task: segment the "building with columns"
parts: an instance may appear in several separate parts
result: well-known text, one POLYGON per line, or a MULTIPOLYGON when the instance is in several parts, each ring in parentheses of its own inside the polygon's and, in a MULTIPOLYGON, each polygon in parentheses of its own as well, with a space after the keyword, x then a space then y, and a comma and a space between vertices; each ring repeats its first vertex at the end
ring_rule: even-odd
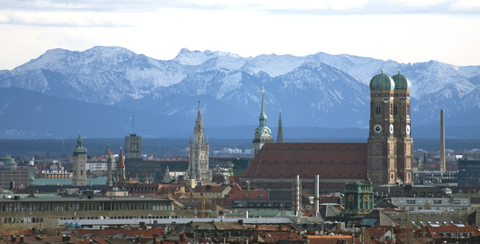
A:
POLYGON ((79 136, 77 140, 77 146, 73 151, 73 155, 71 161, 72 159, 73 166, 72 185, 75 186, 85 186, 87 181, 87 174, 86 170, 87 158, 86 152, 87 154, 87 150, 86 148, 82 146, 82 139, 80 134, 79 132, 79 136))
POLYGON ((198 181, 211 182, 212 178, 212 172, 209 168, 209 146, 208 137, 205 141, 205 134, 203 125, 203 121, 201 116, 200 105, 200 101, 198 104, 198 110, 196 122, 194 129, 194 141, 190 140, 189 147, 189 162, 187 172, 190 179, 194 179, 198 181))

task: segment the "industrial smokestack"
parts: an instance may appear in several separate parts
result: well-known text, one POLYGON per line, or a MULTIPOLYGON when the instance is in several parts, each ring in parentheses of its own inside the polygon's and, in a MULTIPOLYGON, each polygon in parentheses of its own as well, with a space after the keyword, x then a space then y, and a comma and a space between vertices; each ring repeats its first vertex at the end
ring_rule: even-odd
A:
POLYGON ((314 197, 314 216, 317 217, 319 216, 319 175, 315 175, 315 185, 314 190, 315 188, 314 197))
POLYGON ((296 175, 295 184, 295 214, 298 218, 300 211, 300 195, 301 197, 300 189, 301 185, 300 180, 300 176, 298 175, 296 175))
POLYGON ((439 163, 440 167, 440 171, 446 171, 445 156, 445 136, 444 117, 444 111, 443 108, 440 112, 440 161, 439 163))

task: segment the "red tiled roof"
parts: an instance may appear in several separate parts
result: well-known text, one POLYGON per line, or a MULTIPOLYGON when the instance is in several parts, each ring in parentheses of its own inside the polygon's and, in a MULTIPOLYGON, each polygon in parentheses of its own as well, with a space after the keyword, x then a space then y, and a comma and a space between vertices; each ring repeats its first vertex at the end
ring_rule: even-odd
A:
POLYGON ((92 239, 96 238, 114 236, 120 234, 124 234, 125 237, 132 237, 141 236, 145 238, 151 238, 155 235, 160 235, 164 234, 164 229, 162 228, 152 228, 147 230, 137 229, 126 230, 124 229, 105 229, 101 230, 83 229, 79 230, 78 234, 75 235, 80 236, 91 233, 93 233, 92 239))
POLYGON ((245 179, 291 179, 296 175, 300 175, 300 178, 314 178, 314 175, 320 175, 320 179, 365 179, 367 175, 367 143, 266 143, 248 166, 242 178, 245 179))
POLYGON ((220 193, 224 191, 228 186, 222 185, 204 185, 202 186, 196 186, 194 190, 196 192, 214 193, 220 193))
MULTIPOLYGON (((473 225, 466 225, 463 227, 458 227, 454 225, 441 225, 437 227, 428 226, 424 227, 422 231, 427 232, 427 237, 437 238, 441 238, 444 236, 439 233, 470 233, 474 236, 480 236, 480 229, 477 227, 473 225)), ((418 232, 422 230, 417 231, 418 232)))
MULTIPOLYGON (((334 244, 339 243, 336 241, 344 239, 350 243, 352 242, 352 236, 350 235, 339 235, 333 236, 323 235, 313 236, 315 235, 311 235, 307 236, 307 240, 308 240, 310 244, 334 244)), ((360 239, 359 237, 355 237, 355 243, 360 243, 360 239)), ((373 243, 373 240, 370 241, 373 243)))
POLYGON ((237 184, 239 183, 235 183, 231 190, 230 190, 229 194, 231 194, 235 193, 239 191, 242 191, 241 187, 237 184))
POLYGON ((243 199, 254 200, 259 200, 261 195, 263 195, 266 197, 265 198, 261 200, 268 200, 268 191, 266 190, 256 190, 252 191, 237 191, 233 193, 225 199, 225 205, 229 205, 229 203, 233 203, 234 200, 240 199, 245 200, 243 199))

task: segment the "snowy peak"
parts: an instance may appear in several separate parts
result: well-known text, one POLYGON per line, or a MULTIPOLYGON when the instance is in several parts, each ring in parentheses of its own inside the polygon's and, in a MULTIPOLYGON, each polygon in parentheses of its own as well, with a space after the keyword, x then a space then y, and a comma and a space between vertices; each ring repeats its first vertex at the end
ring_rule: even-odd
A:
POLYGON ((270 55, 260 55, 253 58, 247 62, 243 68, 244 71, 250 74, 257 74, 262 71, 273 77, 280 76, 278 75, 283 75, 293 70, 301 65, 305 61, 305 57, 298 57, 290 55, 277 55, 274 54, 270 55))
POLYGON ((21 73, 29 72, 34 70, 43 69, 64 74, 69 73, 81 73, 104 72, 113 68, 117 65, 137 55, 136 54, 124 48, 116 47, 102 47, 98 46, 82 52, 65 50, 66 49, 55 49, 49 50, 38 58, 32 60, 27 63, 15 68, 12 72, 13 75, 21 73))
POLYGON ((182 48, 178 54, 173 60, 176 61, 181 64, 186 65, 191 65, 193 66, 202 64, 208 60, 220 57, 224 57, 228 59, 243 59, 243 58, 236 54, 228 52, 218 51, 213 52, 209 50, 206 50, 202 52, 197 50, 193 51, 188 50, 187 48, 182 48))

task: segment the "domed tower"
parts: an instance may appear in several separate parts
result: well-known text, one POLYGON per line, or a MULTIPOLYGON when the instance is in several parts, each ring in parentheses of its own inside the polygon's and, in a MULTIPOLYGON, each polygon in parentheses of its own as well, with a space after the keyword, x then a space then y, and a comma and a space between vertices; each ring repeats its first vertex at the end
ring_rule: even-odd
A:
POLYGON ((259 125, 260 126, 255 129, 255 136, 253 141, 254 157, 258 153, 265 143, 272 142, 274 142, 273 141, 270 128, 267 127, 267 117, 265 113, 264 106, 264 90, 262 86, 262 95, 261 112, 259 118, 259 125))
POLYGON ((85 186, 87 181, 87 174, 86 169, 87 157, 86 152, 87 154, 87 150, 86 148, 82 146, 82 139, 80 134, 79 132, 79 136, 77 140, 77 147, 74 148, 72 158, 73 168, 72 185, 75 186, 85 186))
POLYGON ((397 180, 397 175, 396 154, 397 156, 396 139, 394 136, 394 117, 393 113, 395 84, 394 80, 389 76, 383 73, 383 68, 382 73, 375 76, 370 80, 371 106, 369 128, 367 168, 368 173, 373 183, 378 184, 394 184, 397 180))
POLYGON ((397 176, 406 184, 413 184, 413 171, 412 167, 413 155, 412 151, 413 149, 413 139, 411 138, 410 117, 410 95, 411 83, 409 79, 400 74, 400 69, 397 74, 391 78, 395 81, 394 104, 393 112, 394 116, 394 136, 397 141, 397 176))

